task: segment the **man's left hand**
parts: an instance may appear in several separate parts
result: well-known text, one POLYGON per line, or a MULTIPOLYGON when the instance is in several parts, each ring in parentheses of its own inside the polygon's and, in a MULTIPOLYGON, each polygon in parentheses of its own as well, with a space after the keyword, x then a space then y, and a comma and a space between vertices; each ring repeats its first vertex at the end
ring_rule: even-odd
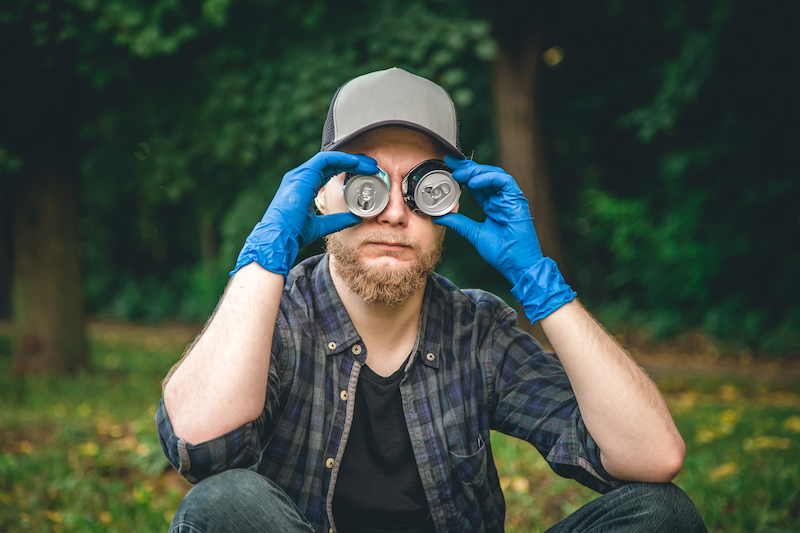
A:
POLYGON ((481 165, 469 160, 454 158, 448 155, 444 161, 453 170, 452 177, 466 186, 486 214, 485 222, 479 223, 457 213, 452 213, 432 219, 436 223, 454 230, 472 244, 484 259, 502 273, 513 285, 512 293, 523 306, 529 319, 533 322, 548 315, 575 297, 575 293, 564 281, 554 261, 543 256, 534 227, 527 200, 512 177, 501 168, 487 165, 481 165))
POLYGON ((467 159, 457 159, 447 155, 444 160, 453 171, 453 178, 466 186, 488 217, 481 224, 457 213, 452 213, 433 219, 437 223, 456 231, 475 247, 484 259, 502 273, 512 284, 516 284, 524 272, 543 257, 527 201, 512 176, 499 167, 479 164, 467 159))

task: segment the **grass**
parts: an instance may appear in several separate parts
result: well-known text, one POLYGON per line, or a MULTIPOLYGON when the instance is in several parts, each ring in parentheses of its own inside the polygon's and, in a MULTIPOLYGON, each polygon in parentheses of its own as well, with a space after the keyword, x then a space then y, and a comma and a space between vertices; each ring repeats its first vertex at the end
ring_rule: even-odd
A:
MULTIPOLYGON (((666 379, 658 383, 667 398, 679 429, 687 444, 687 458, 683 469, 675 481, 696 503, 710 531, 731 533, 778 532, 800 532, 800 462, 797 458, 800 447, 800 395, 797 390, 775 389, 768 385, 705 378, 701 379, 666 379)), ((571 481, 555 477, 544 460, 526 443, 494 434, 493 445, 508 506, 507 532, 541 532, 598 495, 571 481)))
POLYGON ((0 349, 0 532, 73 531, 79 532, 165 531, 175 509, 189 485, 172 472, 160 449, 153 420, 160 395, 160 381, 190 338, 186 333, 154 330, 93 331, 91 355, 94 371, 67 378, 43 377, 14 378, 9 374, 10 358, 7 338, 0 349))
MULTIPOLYGON (((13 378, 10 373, 10 339, 0 336, 0 532, 83 532, 164 531, 189 484, 171 470, 158 445, 153 418, 160 393, 160 381, 194 333, 181 328, 144 328, 95 326, 91 330, 93 372, 65 378, 46 377, 13 378)), ((796 384, 773 385, 768 382, 734 377, 682 377, 671 375, 659 380, 688 446, 687 462, 676 482, 695 500, 711 531, 740 532, 797 532, 800 527, 800 390, 796 384)), ((494 433, 492 443, 507 502, 507 532, 540 532, 598 495, 572 481, 557 477, 528 444, 494 433)))

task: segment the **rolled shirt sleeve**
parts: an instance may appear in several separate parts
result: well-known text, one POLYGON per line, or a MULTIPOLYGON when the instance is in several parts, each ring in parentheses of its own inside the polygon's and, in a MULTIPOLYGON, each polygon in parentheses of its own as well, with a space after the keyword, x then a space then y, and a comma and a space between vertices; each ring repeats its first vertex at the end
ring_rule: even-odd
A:
POLYGON ((250 468, 256 464, 260 453, 260 436, 266 420, 266 412, 263 411, 259 418, 212 440, 195 445, 176 437, 163 400, 161 398, 156 416, 160 446, 172 465, 192 484, 210 476, 233 468, 250 468))

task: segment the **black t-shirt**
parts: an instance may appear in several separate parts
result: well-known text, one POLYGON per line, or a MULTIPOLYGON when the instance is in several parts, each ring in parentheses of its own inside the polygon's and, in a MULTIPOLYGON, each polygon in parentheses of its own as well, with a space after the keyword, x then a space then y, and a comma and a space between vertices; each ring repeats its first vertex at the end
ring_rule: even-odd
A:
POLYGON ((385 532, 430 533, 435 531, 414 456, 404 416, 399 386, 404 373, 404 366, 389 377, 381 377, 364 364, 358 380, 353 421, 338 475, 333 501, 334 519, 339 533, 381 533, 385 532))

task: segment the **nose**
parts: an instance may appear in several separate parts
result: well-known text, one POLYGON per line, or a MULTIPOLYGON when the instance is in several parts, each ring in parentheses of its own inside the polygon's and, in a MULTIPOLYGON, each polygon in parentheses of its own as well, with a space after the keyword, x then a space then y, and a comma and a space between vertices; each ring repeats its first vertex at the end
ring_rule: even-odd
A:
POLYGON ((392 180, 388 203, 386 207, 377 217, 377 223, 393 226, 407 226, 409 217, 411 213, 403 198, 401 188, 401 180, 392 180))

